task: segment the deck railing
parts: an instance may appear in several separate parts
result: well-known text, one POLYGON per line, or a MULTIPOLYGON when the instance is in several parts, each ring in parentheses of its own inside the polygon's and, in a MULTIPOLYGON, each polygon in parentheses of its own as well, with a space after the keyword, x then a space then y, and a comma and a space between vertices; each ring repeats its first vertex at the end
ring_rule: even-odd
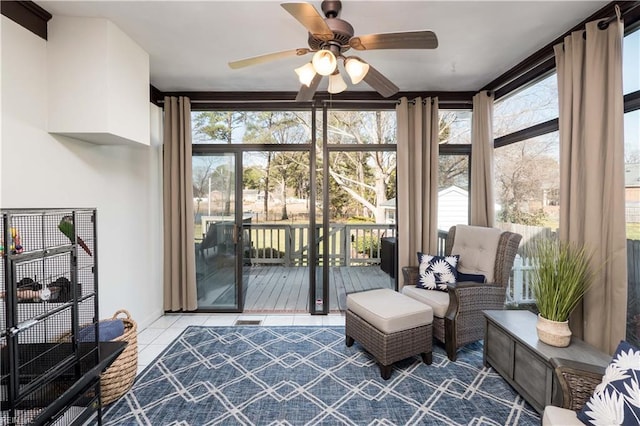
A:
MULTIPOLYGON (((331 266, 366 266, 380 263, 381 255, 381 238, 388 237, 395 237, 395 226, 388 224, 330 224, 328 236, 323 235, 323 226, 316 226, 316 234, 318 238, 318 244, 317 251, 319 255, 324 251, 324 245, 328 245, 329 253, 327 264, 331 266)), ((245 224, 245 238, 249 239, 248 244, 245 240, 245 258, 252 264, 277 264, 287 266, 307 266, 309 260, 308 225, 302 224, 245 224)))
MULTIPOLYGON (((318 237, 318 254, 320 258, 326 243, 329 253, 327 261, 328 266, 356 266, 379 265, 381 261, 381 238, 396 237, 395 225, 389 224, 330 224, 328 237, 324 237, 322 225, 315 226, 318 237)), ((308 224, 245 224, 245 259, 249 264, 274 264, 288 266, 308 266, 309 251, 308 240, 308 224)), ((438 231, 438 253, 444 253, 444 246, 448 232, 438 231)))
MULTIPOLYGON (((307 266, 309 261, 308 224, 254 224, 246 223, 244 227, 245 233, 245 262, 253 264, 269 264, 289 266, 307 266)), ((381 238, 396 236, 395 224, 330 224, 328 236, 324 236, 322 226, 315 226, 318 237, 318 254, 320 258, 326 243, 329 247, 328 266, 356 266, 379 265, 381 261, 381 238)), ((535 267, 534 259, 518 254, 515 259, 507 292, 507 302, 516 304, 536 303, 531 287, 532 273, 535 267)), ((640 262, 640 250, 638 241, 628 240, 628 247, 630 282, 634 282, 633 289, 640 288, 637 282, 637 266, 640 262)), ((447 235, 447 231, 438 231, 438 254, 443 255, 447 235)), ((542 235, 546 236, 553 235, 552 231, 537 231, 528 238, 542 235)), ((640 307, 640 298, 634 294, 634 302, 640 307)), ((640 290, 635 291, 640 295, 640 290)))

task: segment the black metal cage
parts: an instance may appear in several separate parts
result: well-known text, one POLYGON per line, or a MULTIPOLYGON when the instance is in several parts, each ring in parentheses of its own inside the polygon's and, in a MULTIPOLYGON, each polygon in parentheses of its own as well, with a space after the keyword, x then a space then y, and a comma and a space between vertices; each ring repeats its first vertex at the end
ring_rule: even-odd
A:
POLYGON ((91 374, 100 361, 96 264, 96 209, 38 209, 20 210, 1 210, 0 233, 0 256, 2 269, 0 273, 0 423, 11 425, 36 424, 82 424, 99 409, 99 374, 91 374))

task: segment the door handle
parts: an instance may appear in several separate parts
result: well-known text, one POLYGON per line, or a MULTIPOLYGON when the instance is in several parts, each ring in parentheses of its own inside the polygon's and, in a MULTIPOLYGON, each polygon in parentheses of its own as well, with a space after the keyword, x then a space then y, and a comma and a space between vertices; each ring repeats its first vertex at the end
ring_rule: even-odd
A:
POLYGON ((233 227, 233 240, 234 244, 238 244, 239 240, 239 234, 238 228, 239 228, 237 224, 234 224, 233 227))

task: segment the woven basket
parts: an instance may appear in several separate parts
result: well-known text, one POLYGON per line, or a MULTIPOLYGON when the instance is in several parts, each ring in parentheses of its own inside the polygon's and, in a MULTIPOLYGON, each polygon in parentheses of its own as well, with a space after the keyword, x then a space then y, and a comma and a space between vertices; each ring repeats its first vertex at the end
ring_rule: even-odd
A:
POLYGON ((125 330, 124 334, 111 341, 125 341, 128 343, 124 350, 106 370, 101 375, 100 388, 101 386, 101 396, 102 406, 107 405, 116 400, 126 393, 132 386, 136 376, 137 370, 138 351, 137 344, 137 325, 127 310, 121 309, 116 312, 111 319, 115 319, 121 314, 125 314, 127 318, 122 318, 125 330))

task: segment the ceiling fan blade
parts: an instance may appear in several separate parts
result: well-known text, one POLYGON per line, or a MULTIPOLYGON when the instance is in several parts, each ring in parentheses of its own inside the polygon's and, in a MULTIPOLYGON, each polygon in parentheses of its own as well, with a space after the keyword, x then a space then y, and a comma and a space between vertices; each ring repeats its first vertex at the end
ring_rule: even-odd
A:
POLYGON ((306 85, 302 85, 296 97, 296 102, 310 101, 313 97, 321 81, 323 76, 319 74, 316 74, 308 87, 306 85))
POLYGON ((293 56, 302 56, 312 51, 307 48, 299 48, 296 49, 271 53, 253 57, 240 60, 234 61, 228 63, 229 67, 233 69, 237 69, 249 66, 256 65, 274 60, 281 59, 293 56))
POLYGON ((326 23, 322 15, 320 15, 313 5, 306 3, 282 3, 281 6, 295 18, 315 37, 322 40, 328 41, 334 38, 333 32, 326 23))
POLYGON ((397 93, 399 89, 395 84, 388 79, 373 67, 369 64, 369 69, 363 80, 364 81, 384 97, 389 97, 397 93))
POLYGON ((386 33, 376 34, 372 34, 361 36, 354 36, 349 41, 349 45, 353 48, 357 50, 390 49, 435 49, 438 45, 438 40, 436 34, 431 31, 413 31, 409 32, 386 33))

